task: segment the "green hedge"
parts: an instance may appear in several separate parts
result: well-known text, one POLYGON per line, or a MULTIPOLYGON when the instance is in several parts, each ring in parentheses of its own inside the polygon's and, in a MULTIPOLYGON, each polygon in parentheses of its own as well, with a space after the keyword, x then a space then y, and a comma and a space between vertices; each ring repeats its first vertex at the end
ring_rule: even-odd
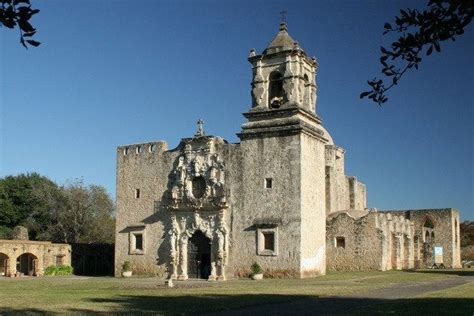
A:
POLYGON ((53 275, 59 276, 63 276, 72 275, 73 273, 73 267, 66 265, 61 265, 59 266, 50 266, 45 269, 45 275, 50 275, 55 276, 53 275))

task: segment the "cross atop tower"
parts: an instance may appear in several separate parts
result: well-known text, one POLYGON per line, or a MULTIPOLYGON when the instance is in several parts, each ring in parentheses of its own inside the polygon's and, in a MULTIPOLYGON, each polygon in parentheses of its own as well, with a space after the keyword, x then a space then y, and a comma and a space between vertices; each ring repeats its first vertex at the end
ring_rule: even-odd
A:
POLYGON ((201 119, 200 118, 197 122, 198 129, 197 130, 194 136, 197 137, 204 136, 205 134, 203 127, 204 123, 205 122, 201 119))

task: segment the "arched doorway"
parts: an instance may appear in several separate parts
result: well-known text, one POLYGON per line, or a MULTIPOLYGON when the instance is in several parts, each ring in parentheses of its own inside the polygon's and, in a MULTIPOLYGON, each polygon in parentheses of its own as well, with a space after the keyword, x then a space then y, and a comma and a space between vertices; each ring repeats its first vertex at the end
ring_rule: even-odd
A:
POLYGON ((202 232, 198 230, 194 234, 189 240, 188 247, 188 277, 193 278, 208 279, 211 271, 210 248, 210 239, 205 236, 202 232))
POLYGON ((8 261, 9 257, 5 254, 4 253, 0 253, 0 276, 8 276, 8 261))
POLYGON ((25 275, 33 276, 37 274, 36 272, 37 266, 37 257, 34 255, 30 253, 24 253, 17 258, 17 263, 16 261, 17 269, 16 267, 17 272, 23 273, 25 275))

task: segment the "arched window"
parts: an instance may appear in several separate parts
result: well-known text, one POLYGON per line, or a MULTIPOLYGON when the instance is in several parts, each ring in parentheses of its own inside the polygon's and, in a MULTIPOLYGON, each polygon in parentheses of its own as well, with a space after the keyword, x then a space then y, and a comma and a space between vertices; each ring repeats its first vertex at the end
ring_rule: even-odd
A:
POLYGON ((283 89, 282 76, 279 71, 274 71, 270 73, 269 80, 269 96, 268 103, 270 108, 279 108, 283 102, 283 89))
POLYGON ((434 242, 434 225, 430 218, 427 218, 423 226, 423 229, 425 238, 424 242, 429 243, 434 242))

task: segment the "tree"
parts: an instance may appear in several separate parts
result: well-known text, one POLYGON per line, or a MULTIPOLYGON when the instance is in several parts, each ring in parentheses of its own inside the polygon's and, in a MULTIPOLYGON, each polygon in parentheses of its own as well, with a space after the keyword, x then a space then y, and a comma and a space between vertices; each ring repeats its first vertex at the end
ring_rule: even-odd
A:
POLYGON ((114 204, 104 188, 96 185, 86 186, 80 181, 76 181, 61 188, 63 196, 63 203, 61 207, 54 209, 54 213, 50 215, 52 219, 43 237, 47 239, 69 243, 114 243, 115 224, 113 216, 114 214, 114 204))
POLYGON ((360 98, 369 98, 380 106, 388 100, 386 92, 398 84, 401 78, 408 70, 413 68, 418 69, 424 53, 428 56, 435 52, 441 52, 440 43, 449 40, 455 41, 457 37, 463 34, 466 27, 472 20, 474 11, 474 0, 429 0, 427 9, 421 12, 416 9, 400 10, 400 15, 395 18, 395 24, 385 23, 384 28, 384 34, 396 33, 401 34, 399 38, 391 44, 390 48, 381 47, 381 53, 380 62, 382 66, 382 73, 391 81, 387 84, 381 79, 375 78, 367 82, 371 90, 361 93, 360 98))
POLYGON ((29 230, 31 238, 36 238, 41 232, 44 226, 49 220, 49 211, 56 205, 50 204, 54 199, 45 200, 44 196, 55 196, 57 199, 60 194, 59 188, 54 182, 47 178, 36 173, 22 174, 15 176, 8 176, 0 180, 0 226, 12 228, 18 225, 25 225, 29 230))
POLYGON ((32 16, 38 13, 40 10, 31 8, 30 0, 0 0, 0 25, 12 29, 18 28, 20 35, 20 42, 27 50, 28 45, 36 47, 41 43, 30 38, 36 34, 36 30, 29 22, 32 16))
POLYGON ((114 215, 114 203, 104 188, 96 185, 86 186, 80 181, 73 182, 68 185, 60 187, 49 179, 36 173, 15 175, 0 179, 0 239, 9 237, 12 228, 18 225, 27 226, 31 239, 49 240, 57 242, 76 243, 113 243, 115 230, 114 215))

